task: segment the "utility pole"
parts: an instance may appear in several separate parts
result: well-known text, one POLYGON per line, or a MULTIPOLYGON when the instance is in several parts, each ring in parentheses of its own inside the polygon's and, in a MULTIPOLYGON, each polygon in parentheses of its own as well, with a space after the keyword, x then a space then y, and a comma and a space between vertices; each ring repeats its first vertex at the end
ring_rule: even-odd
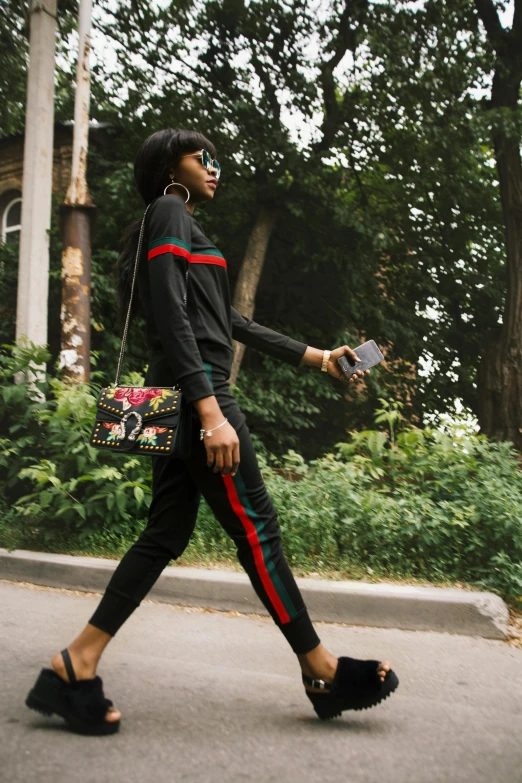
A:
POLYGON ((79 37, 78 59, 76 73, 76 85, 71 180, 64 203, 61 208, 61 226, 63 243, 62 268, 61 343, 59 368, 63 370, 62 377, 77 382, 90 382, 90 293, 91 271, 91 236, 95 208, 90 197, 86 180, 89 120, 90 88, 90 65, 92 0, 80 0, 78 29, 79 37))
MULTIPOLYGON (((16 327, 16 342, 22 342, 24 337, 38 345, 47 344, 49 257, 49 234, 51 214, 54 116, 54 86, 56 19, 56 0, 31 0, 29 11, 30 27, 30 51, 28 73, 23 167, 21 233, 20 240, 16 327)), ((45 365, 35 366, 36 375, 29 369, 26 380, 43 379, 45 365)), ((23 373, 17 373, 16 382, 24 381, 23 373)))

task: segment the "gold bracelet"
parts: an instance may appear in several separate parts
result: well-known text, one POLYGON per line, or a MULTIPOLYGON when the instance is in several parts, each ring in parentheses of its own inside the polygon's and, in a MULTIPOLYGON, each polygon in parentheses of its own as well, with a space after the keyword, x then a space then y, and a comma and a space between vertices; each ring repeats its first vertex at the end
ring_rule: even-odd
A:
POLYGON ((331 352, 330 350, 323 350, 323 355, 321 367, 321 371, 327 372, 327 367, 331 352))

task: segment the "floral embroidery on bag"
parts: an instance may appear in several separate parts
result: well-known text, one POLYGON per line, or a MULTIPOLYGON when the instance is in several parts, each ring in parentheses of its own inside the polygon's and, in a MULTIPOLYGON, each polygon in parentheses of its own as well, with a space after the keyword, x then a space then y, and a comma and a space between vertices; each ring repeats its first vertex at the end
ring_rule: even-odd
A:
MULTIPOLYGON (((148 426, 138 435, 136 440, 144 444, 156 446, 157 445, 157 434, 159 434, 167 431, 168 427, 148 426)), ((110 430, 107 436, 107 441, 115 441, 121 439, 120 432, 120 425, 116 423, 103 422, 104 427, 110 430)))
POLYGON ((166 389, 142 387, 119 387, 115 389, 109 389, 106 394, 107 399, 113 399, 117 401, 122 401, 124 412, 133 406, 142 405, 146 400, 150 400, 150 406, 153 410, 157 410, 160 404, 170 397, 174 396, 174 392, 170 389, 166 389))
POLYGON ((157 445, 157 434, 159 433, 166 432, 168 428, 164 427, 148 426, 138 435, 137 440, 148 445, 157 445))
POLYGON ((107 436, 107 441, 111 441, 120 440, 120 424, 114 424, 106 422, 102 422, 104 427, 110 430, 107 436))

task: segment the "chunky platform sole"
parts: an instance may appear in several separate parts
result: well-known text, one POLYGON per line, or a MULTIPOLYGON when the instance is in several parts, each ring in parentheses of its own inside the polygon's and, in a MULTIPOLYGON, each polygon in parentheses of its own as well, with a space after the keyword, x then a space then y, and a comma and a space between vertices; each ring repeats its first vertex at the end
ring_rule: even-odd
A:
POLYGON ((316 713, 321 720, 329 720, 333 718, 341 716, 343 710, 364 710, 375 706, 386 699, 395 690, 398 685, 398 679, 393 672, 389 672, 383 687, 387 684, 388 678, 392 675, 390 682, 390 687, 380 695, 373 698, 368 698, 367 703, 351 704, 344 707, 346 700, 338 699, 327 694, 306 692, 313 706, 316 713))
POLYGON ((65 682, 53 669, 43 668, 40 673, 33 687, 27 696, 25 702, 26 706, 46 716, 57 715, 64 718, 70 728, 75 732, 88 735, 109 735, 118 732, 120 725, 120 720, 110 722, 104 719, 110 701, 103 697, 101 678, 96 677, 91 680, 78 681, 73 684, 65 682))
POLYGON ((383 701, 395 691, 399 683, 397 675, 391 669, 387 674, 383 683, 377 673, 379 661, 360 660, 341 656, 334 680, 330 685, 318 680, 303 676, 303 682, 323 688, 320 692, 305 691, 319 719, 328 720, 340 716, 344 710, 352 710, 359 711, 371 708, 383 701))

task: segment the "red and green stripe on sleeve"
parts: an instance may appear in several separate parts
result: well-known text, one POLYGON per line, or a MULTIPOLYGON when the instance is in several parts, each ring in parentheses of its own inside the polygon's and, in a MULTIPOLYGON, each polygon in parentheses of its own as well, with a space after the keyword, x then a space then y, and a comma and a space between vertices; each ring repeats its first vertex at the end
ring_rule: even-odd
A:
POLYGON ((175 237, 165 236, 149 242, 148 247, 148 260, 165 253, 170 253, 185 258, 189 263, 200 264, 213 264, 227 268, 227 263, 220 251, 215 248, 206 248, 200 251, 192 253, 190 245, 175 237))

